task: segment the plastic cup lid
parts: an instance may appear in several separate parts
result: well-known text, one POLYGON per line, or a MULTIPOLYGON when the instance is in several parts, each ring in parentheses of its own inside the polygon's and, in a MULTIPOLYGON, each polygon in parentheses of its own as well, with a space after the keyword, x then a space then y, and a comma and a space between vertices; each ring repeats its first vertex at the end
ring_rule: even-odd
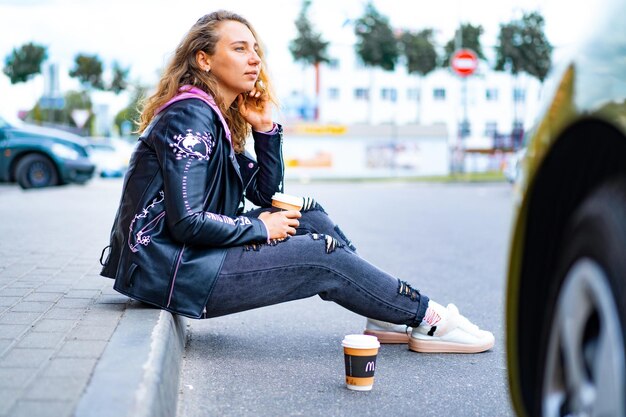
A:
POLYGON ((380 344, 376 336, 359 334, 345 335, 341 345, 345 347, 366 349, 379 348, 380 344))

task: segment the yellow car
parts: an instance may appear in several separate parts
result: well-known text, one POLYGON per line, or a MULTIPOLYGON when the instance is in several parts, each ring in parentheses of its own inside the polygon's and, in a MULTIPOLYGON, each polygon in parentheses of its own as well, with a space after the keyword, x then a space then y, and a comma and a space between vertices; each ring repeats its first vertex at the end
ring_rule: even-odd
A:
POLYGON ((517 184, 518 196, 509 257, 507 291, 507 355, 510 390, 514 409, 521 416, 626 416, 626 357, 625 353, 626 319, 626 23, 626 1, 610 0, 596 3, 582 3, 591 11, 601 8, 604 18, 594 22, 595 34, 587 37, 564 64, 552 72, 549 82, 553 87, 545 95, 547 102, 529 140, 521 174, 517 184))

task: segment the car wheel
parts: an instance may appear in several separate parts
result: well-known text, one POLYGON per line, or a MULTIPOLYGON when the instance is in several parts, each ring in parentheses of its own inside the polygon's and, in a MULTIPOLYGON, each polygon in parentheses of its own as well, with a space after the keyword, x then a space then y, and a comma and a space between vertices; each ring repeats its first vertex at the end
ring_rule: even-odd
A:
POLYGON ((626 293, 626 181, 621 181, 603 187, 589 197, 573 217, 561 259, 560 284, 557 291, 545 354, 541 400, 542 416, 626 416, 626 357, 625 353, 626 293))
POLYGON ((25 189, 32 188, 37 188, 58 185, 58 177, 55 166, 53 164, 47 157, 37 154, 30 154, 22 158, 18 163, 16 169, 16 178, 20 186, 25 189))

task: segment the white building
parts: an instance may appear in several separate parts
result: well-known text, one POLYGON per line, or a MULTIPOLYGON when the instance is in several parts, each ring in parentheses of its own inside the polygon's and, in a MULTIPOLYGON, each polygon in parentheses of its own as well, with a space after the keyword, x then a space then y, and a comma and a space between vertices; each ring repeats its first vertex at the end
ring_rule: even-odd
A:
MULTIPOLYGON (((494 136, 508 139, 514 127, 526 130, 532 125, 538 108, 542 84, 524 73, 514 77, 507 73, 492 71, 487 63, 481 62, 476 73, 464 79, 456 75, 449 69, 438 69, 424 77, 407 74, 405 62, 399 62, 393 72, 362 66, 352 44, 330 44, 329 55, 333 58, 331 63, 320 65, 319 124, 392 124, 401 125, 414 124, 429 125, 443 123, 448 127, 450 145, 457 143, 461 122, 467 118, 469 125, 469 133, 464 141, 464 148, 493 146, 494 136)), ((288 77, 281 77, 283 103, 286 117, 292 120, 312 120, 315 101, 315 75, 312 67, 294 66, 298 68, 288 77)))

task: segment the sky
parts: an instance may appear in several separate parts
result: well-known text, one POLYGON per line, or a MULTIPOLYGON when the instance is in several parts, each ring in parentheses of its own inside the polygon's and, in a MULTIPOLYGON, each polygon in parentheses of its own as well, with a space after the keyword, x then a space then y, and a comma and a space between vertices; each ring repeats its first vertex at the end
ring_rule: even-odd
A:
MULTIPOLYGON (((98 54, 107 71, 115 60, 130 70, 130 79, 153 85, 157 80, 158 74, 178 42, 200 16, 218 9, 228 9, 243 15, 254 25, 265 46, 270 70, 275 67, 274 78, 280 69, 292 61, 287 45, 296 35, 294 23, 301 6, 301 0, 174 0, 0 0, 0 57, 3 67, 5 58, 15 48, 32 41, 48 47, 48 62, 57 63, 62 74, 66 74, 72 66, 74 57, 77 53, 98 54)), ((582 34, 580 23, 586 21, 593 8, 566 0, 373 0, 375 7, 389 18, 392 27, 417 30, 428 28, 435 29, 435 40, 442 45, 452 38, 460 23, 480 24, 485 29, 481 41, 487 55, 495 46, 500 24, 520 17, 524 11, 540 11, 546 20, 545 31, 548 39, 556 48, 556 53, 582 34)), ((309 16, 318 31, 330 42, 349 43, 353 36, 350 21, 358 18, 363 12, 367 0, 313 0, 309 16)), ((0 74, 0 115, 13 117, 18 109, 30 109, 43 92, 43 77, 39 76, 25 84, 11 85, 5 74, 0 74)), ((60 82, 61 91, 78 88, 76 81, 62 75, 60 82)), ((123 107, 127 98, 123 95, 112 99, 112 106, 123 107)))

